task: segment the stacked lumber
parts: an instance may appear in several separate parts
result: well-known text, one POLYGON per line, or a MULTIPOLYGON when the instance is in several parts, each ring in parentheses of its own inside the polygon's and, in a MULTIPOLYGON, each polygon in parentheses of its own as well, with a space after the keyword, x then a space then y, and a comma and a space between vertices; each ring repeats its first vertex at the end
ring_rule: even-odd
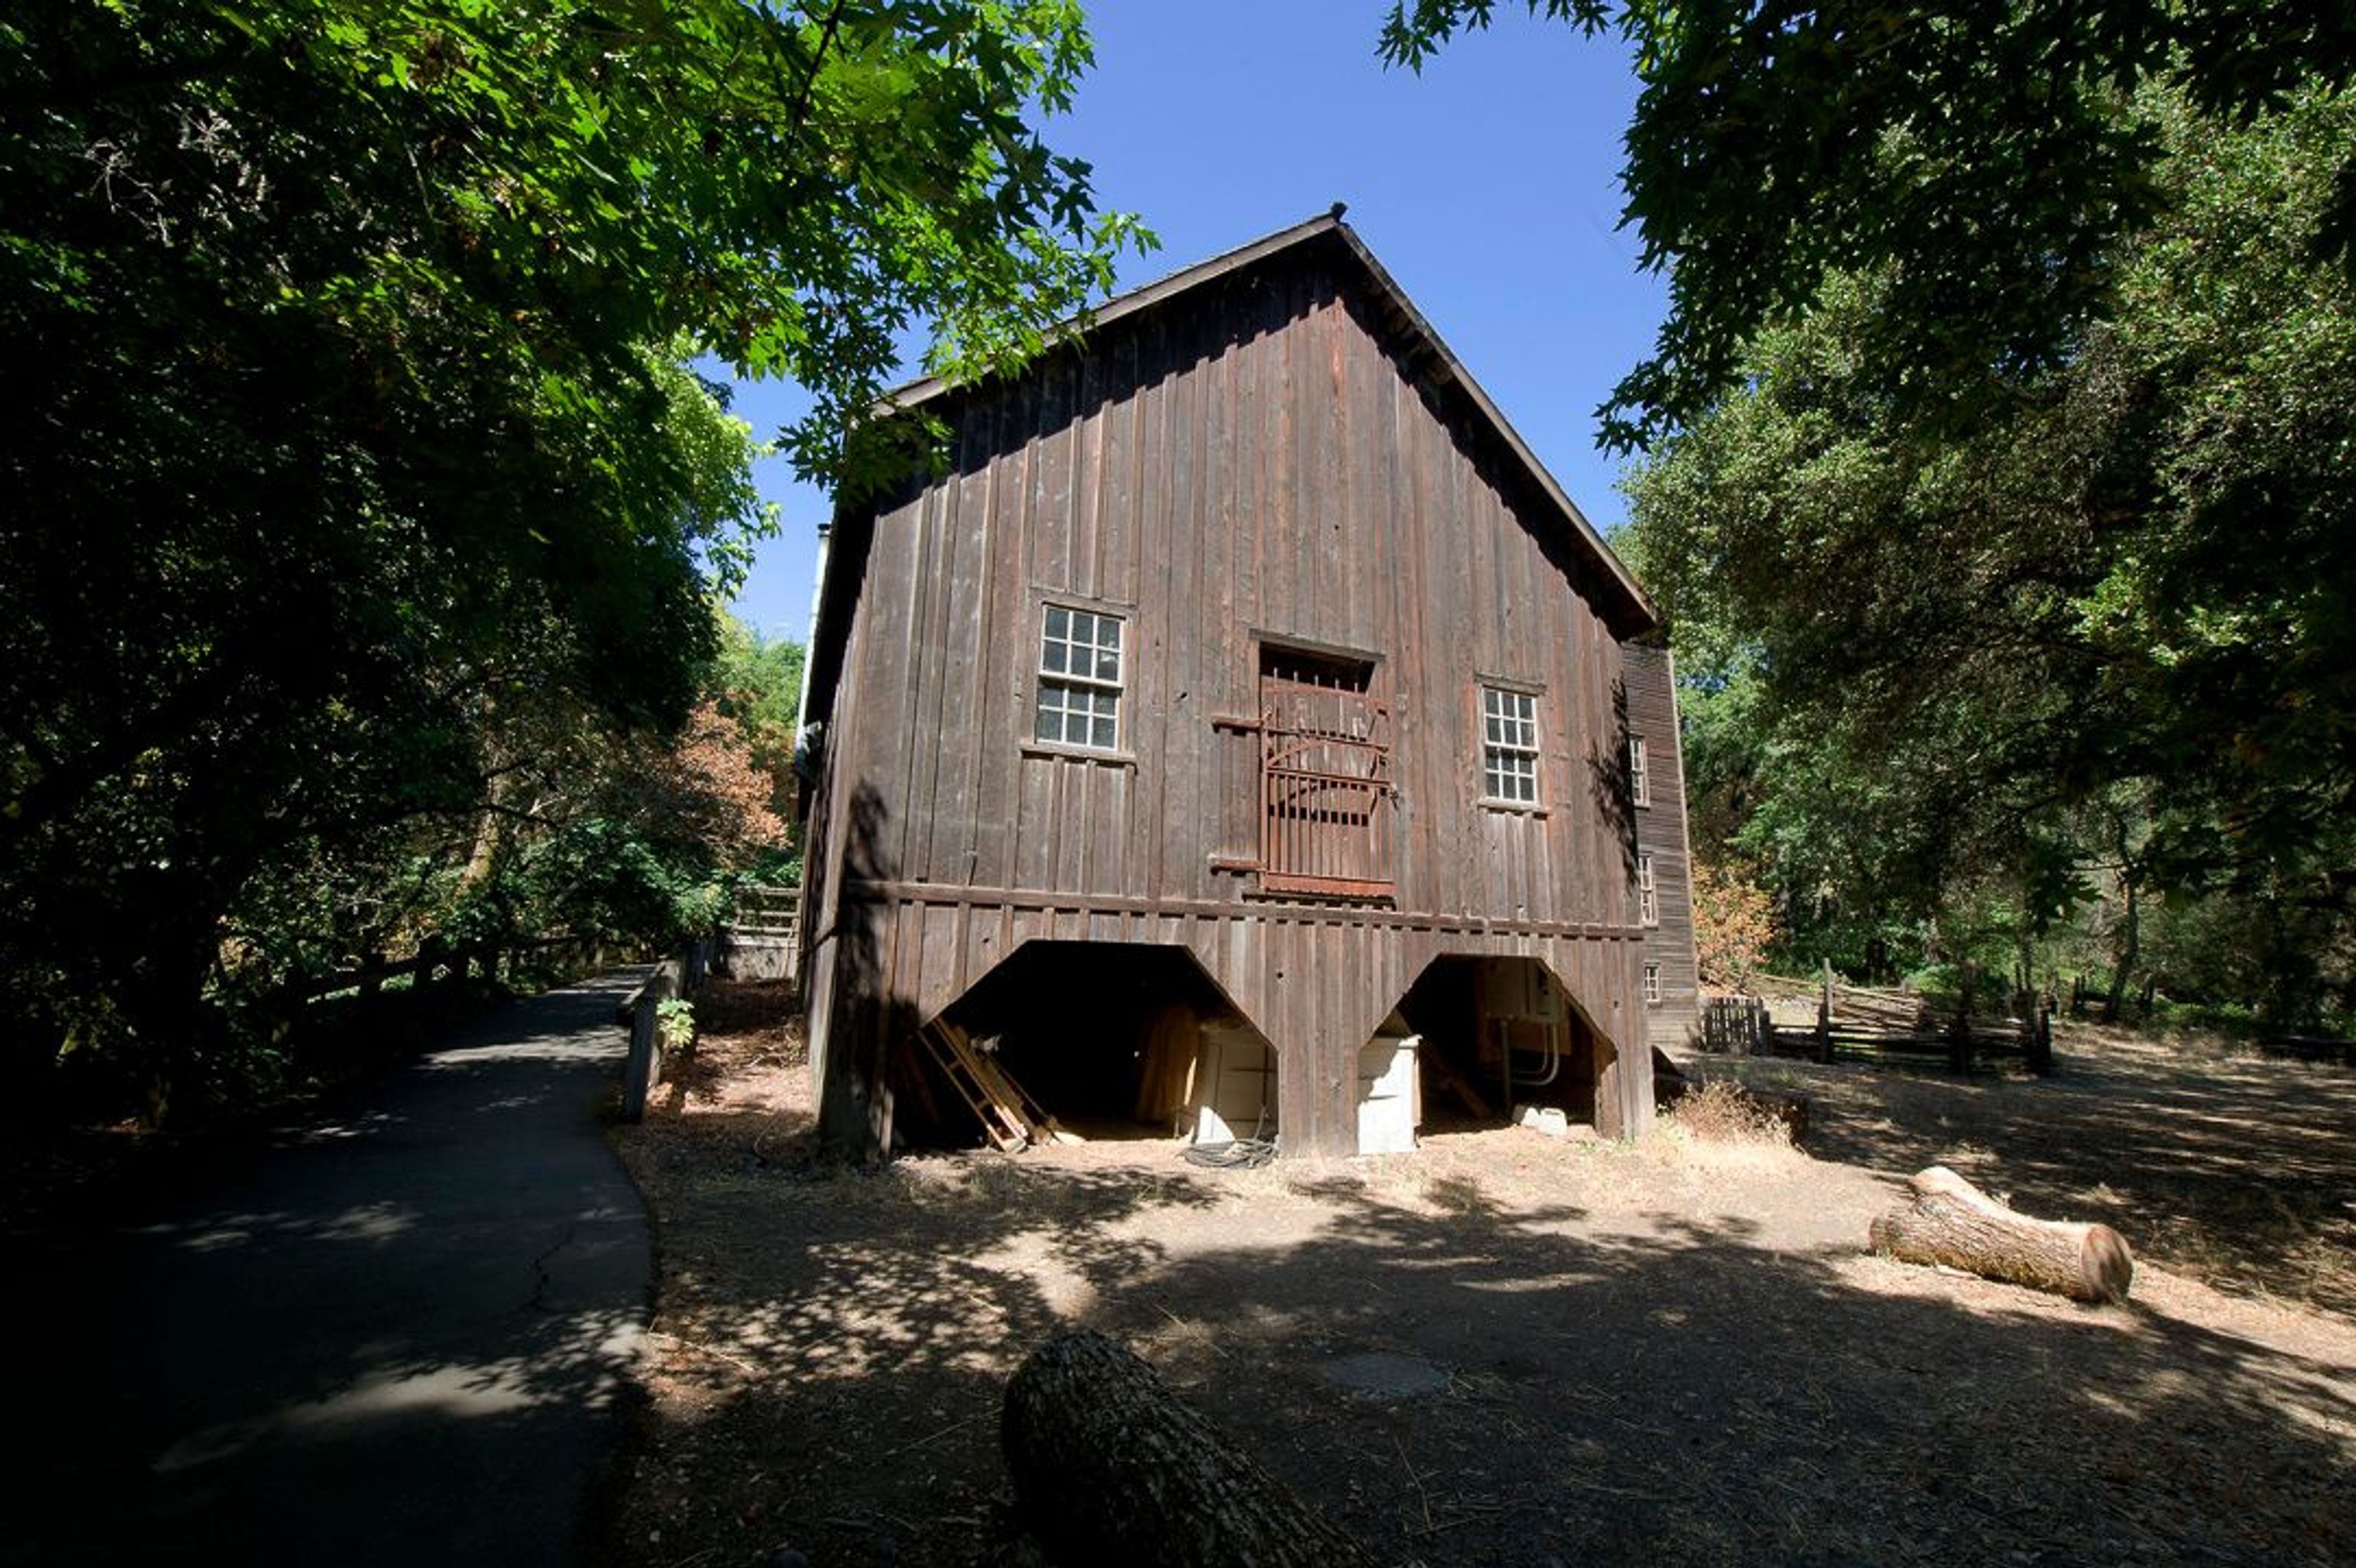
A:
POLYGON ((943 1017, 923 1027, 918 1035, 943 1075, 979 1120, 989 1144, 1004 1152, 1017 1152, 1039 1143, 1080 1140, 1062 1129, 1002 1068, 990 1041, 976 1042, 963 1028, 943 1017))
POLYGON ((1895 1032, 1931 1032, 1938 1024, 1928 999, 1912 992, 1871 990, 1836 984, 1830 989, 1834 1021, 1858 1023, 1895 1032))

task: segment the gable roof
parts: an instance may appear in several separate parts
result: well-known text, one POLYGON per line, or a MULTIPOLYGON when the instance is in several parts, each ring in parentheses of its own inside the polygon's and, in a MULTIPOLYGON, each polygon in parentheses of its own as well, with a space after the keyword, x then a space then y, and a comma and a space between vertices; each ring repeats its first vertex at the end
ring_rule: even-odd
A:
MULTIPOLYGON (((1623 637, 1658 624, 1658 613, 1600 533, 1343 217, 1344 207, 1337 203, 1329 212, 1277 231, 1113 298, 1084 317, 1065 324, 1059 333, 1076 336, 1160 306, 1275 255, 1320 241, 1338 245, 1369 285, 1376 301, 1411 351, 1403 357, 1412 370, 1443 397, 1462 398, 1483 420, 1569 535, 1585 546, 1603 571, 1604 582, 1622 600, 1606 618, 1625 627, 1623 637)), ((956 389, 954 384, 936 376, 912 381, 884 396, 882 411, 912 410, 956 389)))
MULTIPOLYGON (((1361 279, 1397 339, 1399 364, 1441 399, 1461 401, 1491 435, 1566 537, 1599 568, 1595 583, 1610 601, 1599 606, 1608 625, 1623 640, 1655 628, 1660 620, 1652 603, 1594 527, 1344 219, 1338 203, 1328 212, 1275 232, 1115 297, 1056 329, 1050 341, 1084 340, 1097 329, 1166 305, 1273 257, 1314 247, 1329 248, 1361 279)), ((806 716, 823 719, 830 711, 875 514, 873 505, 839 507, 832 539, 822 545, 806 679, 806 716)), ((973 385, 930 376, 906 383, 880 399, 876 412, 886 417, 953 395, 973 385)))

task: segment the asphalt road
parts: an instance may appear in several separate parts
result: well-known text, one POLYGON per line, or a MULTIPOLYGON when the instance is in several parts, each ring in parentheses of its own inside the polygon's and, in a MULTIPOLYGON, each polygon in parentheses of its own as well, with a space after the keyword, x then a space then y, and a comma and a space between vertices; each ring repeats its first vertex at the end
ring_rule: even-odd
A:
POLYGON ((367 1108, 285 1131, 112 1230, 21 1246, 7 1283, 14 1393, 0 1400, 15 1435, 0 1462, 9 1502, 0 1521, 0 1564, 209 1563, 340 1565, 560 1564, 583 1560, 584 1528, 622 1436, 616 1391, 647 1317, 651 1244, 643 1203, 603 1138, 597 1117, 626 1049, 614 1009, 644 973, 632 970, 530 999, 478 1021, 393 1076, 367 1108))

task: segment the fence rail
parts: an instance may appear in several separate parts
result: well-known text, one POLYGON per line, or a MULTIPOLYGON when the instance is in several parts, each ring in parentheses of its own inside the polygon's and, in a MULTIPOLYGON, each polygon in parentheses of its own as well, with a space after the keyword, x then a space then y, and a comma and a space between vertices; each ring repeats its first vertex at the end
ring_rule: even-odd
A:
POLYGON ((617 1016, 631 1028, 630 1042, 626 1059, 621 1108, 624 1118, 633 1123, 642 1122, 652 1090, 661 1084, 666 1061, 665 1042, 661 1023, 661 1005, 667 1000, 692 997, 710 969, 715 947, 713 938, 700 939, 658 965, 648 979, 621 1004, 617 1016))
POLYGON ((734 980, 798 982, 802 950, 801 887, 793 885, 750 885, 738 890, 732 915, 723 928, 712 965, 715 972, 734 980))
MULTIPOLYGON (((1818 1012, 1812 1027, 1778 1026, 1762 995, 1720 995, 1703 997, 1700 1047, 1714 1054, 1781 1056, 1830 1062, 1846 1057, 1875 1061, 1903 1059, 1935 1063, 1960 1073, 1998 1060, 2018 1058, 2033 1073, 2051 1071, 2051 1010, 2043 1002, 2028 997, 2013 1015, 1976 1015, 1961 1010, 1940 1015, 1926 998, 1910 992, 1879 992, 1841 985, 1828 977, 1814 986, 1818 1012)), ((1810 984, 1779 976, 1758 976, 1768 983, 1754 987, 1786 1001, 1797 999, 1800 988, 1810 984)))
POLYGON ((602 937, 563 935, 495 943, 450 944, 430 939, 413 955, 393 960, 380 953, 367 954, 331 971, 292 980, 277 993, 284 1002, 296 1007, 348 990, 364 997, 378 994, 390 980, 405 977, 419 985, 465 979, 474 975, 488 981, 513 975, 526 964, 569 972, 590 972, 645 956, 643 946, 602 937))

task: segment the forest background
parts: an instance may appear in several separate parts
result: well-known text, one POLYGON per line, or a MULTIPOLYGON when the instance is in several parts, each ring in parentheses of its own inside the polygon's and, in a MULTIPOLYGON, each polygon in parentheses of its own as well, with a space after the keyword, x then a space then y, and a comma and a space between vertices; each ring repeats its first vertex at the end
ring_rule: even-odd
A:
MULTIPOLYGON (((155 1117, 247 1100, 289 1070, 291 997, 359 955, 567 934, 663 943, 712 921, 735 878, 781 873, 798 650, 731 624, 723 606, 773 515, 748 477, 771 438, 734 417, 714 372, 793 381, 809 401, 776 443, 805 476, 855 490, 926 458, 866 414, 919 336, 927 370, 965 377, 1015 368, 1152 239, 1036 129, 1070 103, 1091 58, 1076 5, 912 0, 815 7, 424 0, 28 0, 0 18, 0 334, 15 368, 0 466, 0 943, 10 1104, 45 1115, 125 1104, 155 1117)), ((1539 2, 1530 11, 1628 48, 1642 88, 1624 148, 1628 224, 1671 287, 1659 340, 1601 411, 1605 442, 1639 455, 1622 547, 1658 596, 1687 685, 1687 752, 1714 965, 1829 960, 1857 975, 2097 976, 2108 997, 2279 1028, 2346 1030, 2356 1009, 2351 590, 2356 22, 2339 8, 2211 0, 2082 7, 1539 2)), ((1392 66, 1414 69, 1494 18, 1488 4, 1424 0, 1362 22, 1392 66)))

